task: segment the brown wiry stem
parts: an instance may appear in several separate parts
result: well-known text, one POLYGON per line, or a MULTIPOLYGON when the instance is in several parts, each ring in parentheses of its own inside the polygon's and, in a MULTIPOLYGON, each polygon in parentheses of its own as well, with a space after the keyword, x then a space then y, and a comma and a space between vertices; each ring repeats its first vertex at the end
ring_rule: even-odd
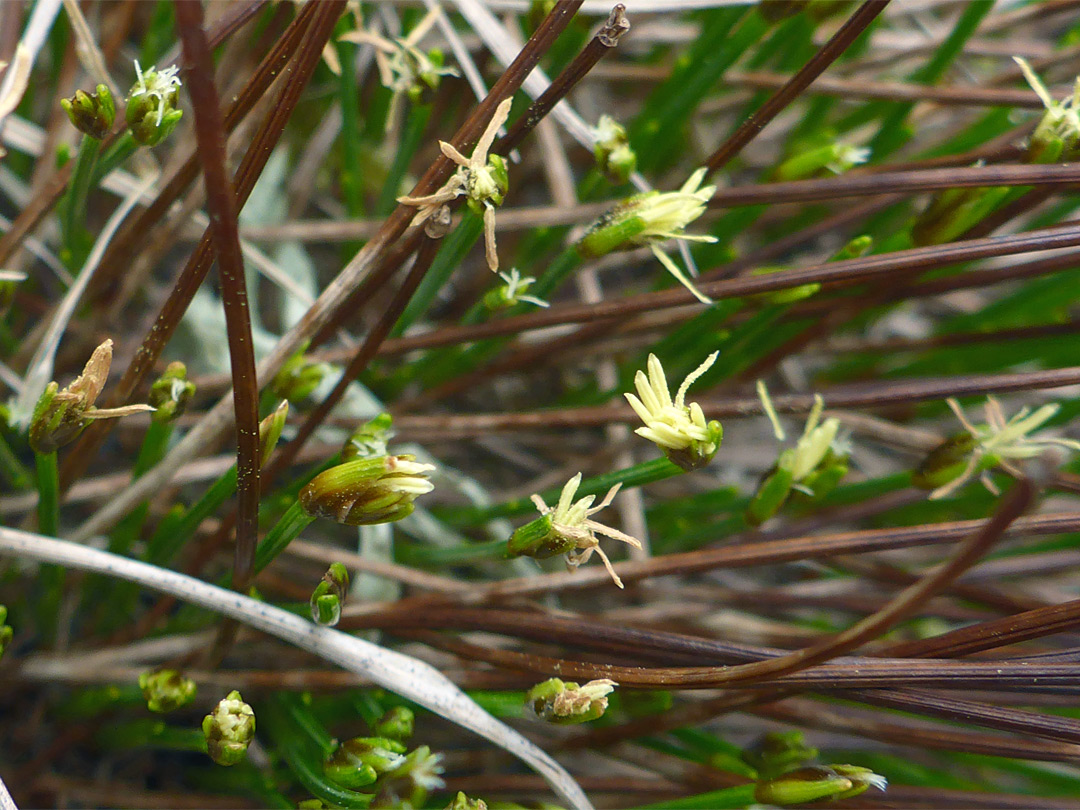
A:
POLYGON ((840 56, 885 8, 890 0, 865 0, 861 6, 814 56, 781 88, 731 135, 708 159, 705 164, 710 172, 715 172, 724 166, 736 155, 773 119, 840 56))
POLYGON ((233 587, 244 593, 251 579, 257 538, 257 517, 260 489, 258 387, 243 260, 238 233, 236 195, 226 170, 226 134, 213 74, 213 60, 204 30, 201 0, 176 0, 174 7, 184 55, 187 85, 194 107, 196 140, 205 183, 213 244, 217 259, 224 307, 234 394, 234 409, 236 425, 238 514, 235 557, 232 578, 233 587))

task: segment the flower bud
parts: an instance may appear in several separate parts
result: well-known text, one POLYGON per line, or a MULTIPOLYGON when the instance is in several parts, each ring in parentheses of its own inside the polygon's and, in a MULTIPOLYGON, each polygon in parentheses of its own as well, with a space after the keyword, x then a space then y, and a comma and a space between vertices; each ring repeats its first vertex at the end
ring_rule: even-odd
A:
POLYGON ((455 797, 445 810, 487 810, 487 805, 483 800, 470 798, 463 792, 459 791, 455 797))
POLYGON ((340 563, 333 563, 324 575, 321 581, 314 591, 310 599, 310 608, 313 621, 323 626, 335 626, 340 619, 341 611, 349 585, 349 577, 347 569, 340 563))
POLYGON ((764 735, 751 747, 745 750, 742 755, 743 761, 755 769, 761 778, 769 778, 786 773, 817 757, 818 753, 816 749, 806 745, 801 730, 787 732, 771 732, 764 735))
POLYGON ((871 155, 870 148, 860 147, 838 141, 833 142, 803 150, 783 161, 772 173, 772 179, 779 182, 800 180, 843 173, 855 166, 866 162, 871 155))
POLYGON ((774 778, 759 781, 754 792, 755 801, 765 804, 783 806, 837 798, 854 789, 854 782, 836 772, 833 768, 825 766, 810 766, 791 771, 774 778))
POLYGON ((886 777, 874 772, 869 768, 845 764, 833 764, 828 767, 841 776, 847 778, 852 784, 851 788, 835 797, 837 799, 844 799, 853 797, 861 794, 871 787, 875 788, 881 791, 885 791, 888 783, 886 777))
POLYGON ((301 350, 288 359, 271 381, 268 389, 277 397, 294 403, 298 403, 310 396, 318 387, 331 369, 330 364, 311 361, 301 350))
POLYGON ((403 741, 411 737, 414 731, 415 715, 413 711, 407 707, 399 706, 388 710, 373 726, 373 732, 378 736, 403 741))
POLYGON ((128 95, 125 117, 133 138, 140 144, 150 147, 155 146, 171 133, 182 117, 182 110, 177 108, 179 101, 178 89, 181 85, 176 66, 157 71, 152 67, 144 73, 136 60, 135 67, 138 78, 128 95))
POLYGON ((12 627, 6 624, 8 611, 6 605, 0 605, 0 658, 2 658, 7 647, 10 643, 14 635, 14 631, 12 627))
POLYGON ((161 713, 171 712, 188 704, 195 698, 197 687, 194 681, 184 677, 175 669, 161 669, 156 671, 146 671, 139 676, 139 684, 150 711, 161 713))
POLYGON ((171 422, 182 416, 196 389, 195 384, 187 379, 186 365, 178 361, 169 364, 160 378, 151 385, 147 402, 156 409, 151 418, 154 422, 165 423, 171 422))
POLYGON ((286 422, 289 410, 289 404, 288 400, 284 400, 266 417, 260 421, 259 430, 260 452, 260 464, 265 465, 276 446, 286 422))
POLYGON ((613 182, 620 184, 626 183, 636 167, 636 154, 630 146, 626 129, 609 115, 602 115, 593 131, 595 139, 594 152, 598 168, 613 182))
POLYGON ((755 527, 759 526, 777 514, 789 497, 794 480, 793 475, 794 453, 790 449, 782 453, 777 464, 762 477, 757 490, 747 507, 744 517, 748 524, 755 527))
POLYGON ((115 119, 115 104, 109 88, 104 84, 98 84, 95 93, 89 94, 82 90, 77 90, 71 99, 61 99, 60 104, 77 130, 97 140, 103 140, 110 132, 115 119))
POLYGON ((255 716, 251 706, 243 701, 241 695, 237 690, 233 690, 225 698, 221 700, 210 714, 204 717, 202 727, 206 740, 208 754, 215 763, 224 766, 235 765, 244 759, 248 746, 254 737, 255 729, 255 716))
POLYGON ((576 683, 563 681, 557 678, 552 678, 535 686, 526 693, 526 703, 541 719, 554 724, 577 724, 597 719, 604 713, 608 704, 608 696, 617 684, 611 679, 597 679, 580 686, 576 683))
POLYGON ((324 761, 324 772, 327 777, 342 786, 351 789, 363 787, 376 781, 380 775, 390 772, 405 762, 404 754, 406 747, 398 741, 385 738, 374 737, 370 738, 358 737, 342 742, 335 751, 324 761))
POLYGON ((55 382, 50 382, 36 404, 31 419, 28 438, 32 449, 41 454, 51 453, 74 440, 93 419, 111 418, 154 409, 147 405, 132 405, 110 409, 99 409, 93 406, 104 387, 111 366, 112 350, 112 340, 107 340, 96 348, 80 376, 61 391, 55 382))
POLYGON ((387 444, 394 434, 391 428, 393 419, 389 413, 382 413, 357 428, 344 445, 341 451, 341 457, 343 461, 349 461, 387 455, 387 444))
POLYGON ((428 479, 426 473, 435 469, 434 465, 415 462, 412 455, 389 455, 346 462, 323 472, 310 482, 299 494, 299 502, 309 516, 328 518, 344 524, 357 526, 389 522, 402 519, 413 512, 415 497, 431 491, 434 487, 428 479))

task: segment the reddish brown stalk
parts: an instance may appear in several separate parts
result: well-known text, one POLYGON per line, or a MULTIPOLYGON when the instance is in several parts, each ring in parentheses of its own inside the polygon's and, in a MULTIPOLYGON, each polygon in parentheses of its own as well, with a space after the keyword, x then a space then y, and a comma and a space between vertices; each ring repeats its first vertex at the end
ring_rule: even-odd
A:
POLYGON ((232 578, 233 587, 242 592, 246 591, 252 575, 257 537, 257 516, 260 491, 260 452, 258 402, 259 395, 245 278, 244 263, 239 240, 236 194, 226 171, 226 134, 213 74, 213 58, 204 32, 201 0, 176 0, 174 4, 178 31, 183 49, 187 87, 193 101, 197 150, 203 171, 214 251, 217 258, 228 338, 236 421, 238 514, 235 557, 232 578))
POLYGON ((889 0, 866 0, 859 8, 816 54, 722 144, 708 159, 705 164, 710 172, 715 172, 724 166, 736 155, 772 120, 795 99, 846 50, 867 27, 888 5, 889 0))
POLYGON ((535 127, 589 72, 602 58, 612 52, 621 38, 631 27, 625 15, 625 6, 619 2, 613 8, 605 24, 566 68, 560 72, 547 88, 530 106, 526 111, 495 144, 494 149, 495 154, 505 155, 518 146, 535 127))
POLYGON ((1016 164, 997 164, 984 166, 957 167, 944 169, 919 169, 898 172, 862 173, 853 172, 836 177, 770 183, 720 189, 710 198, 709 207, 720 208, 767 204, 782 204, 837 200, 845 197, 934 191, 952 188, 970 188, 1008 186, 1046 186, 1041 191, 1047 196, 1055 190, 1062 191, 1080 181, 1080 167, 1068 165, 1016 164))
MULTIPOLYGON (((944 245, 911 249, 794 269, 780 273, 698 282, 696 286, 705 295, 718 300, 786 289, 811 283, 832 284, 848 284, 885 278, 895 281, 909 275, 972 260, 1069 247, 1080 246, 1080 228, 1072 222, 1061 225, 1021 234, 970 240, 944 245)), ((479 324, 447 327, 424 336, 423 347, 451 345, 507 335, 516 335, 528 330, 569 323, 581 323, 618 317, 670 307, 694 304, 694 295, 682 288, 665 290, 585 305, 567 305, 479 324)))

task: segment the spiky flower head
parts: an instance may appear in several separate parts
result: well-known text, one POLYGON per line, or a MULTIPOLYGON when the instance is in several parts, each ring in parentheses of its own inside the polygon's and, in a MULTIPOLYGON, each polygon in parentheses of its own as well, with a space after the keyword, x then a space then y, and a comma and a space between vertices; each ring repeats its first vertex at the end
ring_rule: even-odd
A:
POLYGON ((1059 159, 1072 160, 1080 140, 1080 76, 1075 82, 1072 96, 1056 102, 1027 61, 1015 55, 1013 60, 1018 64, 1028 83, 1039 97, 1046 110, 1030 139, 1028 161, 1033 162, 1053 162, 1059 159))
POLYGON ((398 119, 402 99, 408 97, 414 104, 437 89, 443 77, 460 75, 456 69, 444 66, 445 56, 440 49, 422 50, 419 44, 438 20, 442 12, 437 7, 430 12, 403 38, 388 39, 370 30, 361 29, 347 33, 339 38, 343 41, 373 45, 380 81, 392 94, 386 124, 388 131, 398 119))
POLYGON ((655 355, 650 354, 647 362, 648 374, 640 370, 635 374, 635 384, 638 394, 624 393, 625 398, 646 426, 635 429, 635 433, 659 446, 671 461, 688 472, 709 463, 719 448, 723 433, 721 422, 714 420, 706 421, 700 405, 694 401, 687 405, 685 399, 689 387, 713 365, 718 355, 715 351, 705 361, 686 377, 672 399, 662 364, 655 355))
POLYGON ((617 685, 615 681, 608 679, 597 679, 580 686, 576 683, 563 681, 557 678, 552 678, 535 686, 526 693, 525 702, 539 718, 554 724, 576 724, 598 719, 608 707, 608 696, 617 685))
POLYGON ((309 516, 327 518, 349 525, 366 525, 396 521, 413 512, 415 498, 434 489, 426 474, 435 469, 434 465, 416 462, 411 455, 387 455, 349 461, 325 471, 313 479, 299 494, 300 504, 309 516))
POLYGON ((548 506, 538 494, 530 496, 540 513, 541 517, 515 530, 508 542, 508 556, 529 556, 540 560, 565 553, 568 568, 573 569, 588 561, 594 552, 599 555, 616 585, 622 589, 623 583, 614 570, 608 557, 600 547, 597 533, 641 549, 640 541, 618 530, 593 520, 591 516, 609 506, 622 484, 612 487, 602 501, 594 507, 595 494, 573 501, 583 476, 578 472, 563 488, 557 505, 553 508, 548 506))
POLYGON ((498 274, 506 283, 486 293, 482 301, 487 309, 494 311, 505 309, 520 303, 525 302, 544 308, 549 307, 549 303, 535 296, 527 294, 527 291, 537 279, 530 277, 522 277, 516 268, 512 268, 509 273, 499 272, 498 274))
MULTIPOLYGON (((776 514, 793 493, 812 499, 821 498, 837 486, 847 472, 850 447, 846 439, 838 436, 840 421, 832 417, 821 422, 824 405, 821 395, 815 395, 813 405, 801 436, 794 447, 782 450, 775 465, 764 476, 746 511, 746 519, 752 525, 759 525, 776 514)), ((771 421, 777 441, 786 441, 786 435, 779 421, 764 383, 758 380, 757 388, 766 414, 771 421)))
POLYGON ((154 422, 165 423, 171 422, 183 415, 196 390, 195 384, 188 379, 185 363, 177 361, 169 364, 162 376, 151 385, 147 401, 155 410, 151 418, 154 422))
POLYGON ((238 690, 233 690, 217 704, 213 711, 203 719, 202 727, 206 740, 208 755, 219 765, 228 766, 235 765, 244 759, 248 746, 254 737, 256 721, 253 709, 244 702, 238 690))
POLYGON ((128 94, 125 117, 133 137, 140 144, 151 147, 158 145, 176 126, 184 113, 178 108, 180 81, 178 68, 174 66, 157 71, 153 66, 144 72, 136 59, 134 63, 137 79, 128 94))
POLYGON ((1013 462, 1034 458, 1040 455, 1050 446, 1080 451, 1080 440, 1031 435, 1058 413, 1060 406, 1055 403, 1044 405, 1033 412, 1026 406, 1007 420, 999 401, 989 396, 984 409, 986 424, 976 425, 970 422, 955 399, 946 400, 966 432, 949 438, 930 453, 916 473, 914 481, 919 486, 937 486, 930 494, 930 499, 938 499, 951 494, 977 476, 991 492, 999 492, 988 474, 991 469, 999 466, 1011 474, 1020 475, 1021 471, 1013 462))
POLYGON ((195 698, 197 687, 194 681, 184 677, 175 669, 161 669, 161 670, 144 672, 139 677, 139 685, 150 711, 161 713, 171 712, 188 704, 195 698))
POLYGON ((459 167, 441 189, 429 195, 399 197, 397 202, 420 209, 410 224, 418 225, 427 221, 445 204, 461 196, 465 196, 470 209, 484 218, 485 254, 489 268, 494 272, 498 272, 498 260, 495 238, 495 208, 501 204, 508 190, 508 175, 506 162, 500 155, 488 155, 498 132, 509 116, 512 100, 506 99, 499 104, 474 149, 471 157, 466 158, 451 144, 444 141, 439 142, 442 153, 459 167))
POLYGON ((707 304, 712 301, 695 288, 689 278, 661 248, 661 244, 670 239, 701 242, 716 242, 713 236, 685 234, 685 228, 701 216, 716 189, 715 185, 701 186, 708 170, 699 167, 677 192, 650 191, 630 197, 604 214, 590 226, 577 245, 577 251, 585 258, 596 258, 617 250, 648 246, 661 264, 700 301, 707 304))
POLYGON ((348 590, 349 582, 348 571, 342 563, 333 563, 324 575, 310 598, 310 608, 313 621, 324 626, 335 626, 340 619, 341 611, 348 590))
POLYGON ((35 406, 29 429, 29 443, 37 453, 50 453, 74 440, 91 421, 97 419, 116 418, 135 413, 153 411, 153 407, 146 405, 130 405, 117 408, 103 409, 95 407, 95 402, 103 389, 111 367, 112 351, 112 340, 107 340, 95 349, 80 375, 64 389, 59 389, 57 382, 50 382, 35 406))
POLYGON ((115 119, 115 105, 111 92, 106 84, 98 84, 93 94, 89 94, 80 89, 69 99, 61 99, 60 104, 74 127, 81 132, 97 140, 102 140, 109 134, 115 119))

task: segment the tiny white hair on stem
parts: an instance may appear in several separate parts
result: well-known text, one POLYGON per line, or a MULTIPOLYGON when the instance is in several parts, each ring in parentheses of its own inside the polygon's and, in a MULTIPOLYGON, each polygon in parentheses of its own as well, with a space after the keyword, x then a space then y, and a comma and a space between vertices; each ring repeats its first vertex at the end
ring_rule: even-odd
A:
POLYGON ((541 774, 560 798, 575 810, 593 810, 592 805, 574 778, 545 751, 485 711, 437 669, 427 663, 311 621, 277 607, 176 572, 75 543, 0 526, 0 553, 92 572, 131 581, 229 617, 292 644, 352 672, 359 674, 504 748, 541 774))

